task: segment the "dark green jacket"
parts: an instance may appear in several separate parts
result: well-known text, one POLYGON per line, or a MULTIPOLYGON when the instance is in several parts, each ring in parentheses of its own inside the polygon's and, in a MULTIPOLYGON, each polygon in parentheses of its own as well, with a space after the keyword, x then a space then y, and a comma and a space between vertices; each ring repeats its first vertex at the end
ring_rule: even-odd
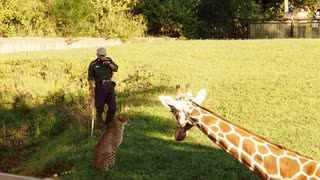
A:
MULTIPOLYGON (((93 80, 96 82, 98 82, 104 80, 111 80, 113 73, 109 65, 103 64, 102 61, 97 60, 99 59, 95 59, 95 60, 91 62, 88 68, 88 80, 93 80)), ((111 58, 107 57, 111 60, 111 62, 115 67, 114 72, 117 72, 118 70, 118 66, 113 62, 111 58)))

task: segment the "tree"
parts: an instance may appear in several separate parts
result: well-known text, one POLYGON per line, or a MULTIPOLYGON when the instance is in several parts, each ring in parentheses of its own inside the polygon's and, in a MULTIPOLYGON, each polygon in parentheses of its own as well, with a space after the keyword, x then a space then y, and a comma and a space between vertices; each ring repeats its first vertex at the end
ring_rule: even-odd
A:
POLYGON ((87 22, 88 18, 93 12, 93 8, 91 4, 90 4, 88 0, 67 0, 69 1, 61 0, 51 0, 53 1, 49 1, 49 13, 52 17, 54 20, 56 24, 56 30, 58 35, 68 37, 76 36, 82 33, 83 32, 87 32, 88 29, 90 29, 90 23, 87 22))
POLYGON ((200 22, 200 26, 198 26, 198 32, 199 38, 216 38, 220 39, 233 38, 239 38, 238 22, 235 22, 236 19, 255 18, 260 17, 260 6, 255 1, 251 0, 201 0, 198 7, 198 18, 200 22))
POLYGON ((163 35, 173 37, 187 36, 192 37, 194 33, 192 27, 198 22, 196 17, 197 7, 199 0, 155 0, 151 1, 147 0, 141 0, 137 5, 135 10, 143 15, 147 21, 148 33, 152 35, 163 35))
POLYGON ((120 38, 127 39, 133 37, 141 37, 145 35, 146 27, 144 19, 141 15, 135 15, 132 11, 132 7, 134 7, 136 3, 136 0, 91 0, 90 2, 93 6, 95 10, 90 19, 94 26, 94 29, 96 29, 97 33, 101 35, 106 38, 120 38))

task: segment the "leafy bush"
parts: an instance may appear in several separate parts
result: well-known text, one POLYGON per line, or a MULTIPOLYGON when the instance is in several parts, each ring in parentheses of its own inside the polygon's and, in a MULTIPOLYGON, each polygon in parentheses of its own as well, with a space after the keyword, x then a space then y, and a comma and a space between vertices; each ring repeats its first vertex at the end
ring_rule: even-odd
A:
POLYGON ((252 0, 245 0, 247 1, 239 0, 228 0, 208 1, 202 0, 199 4, 199 9, 198 16, 200 22, 198 27, 197 25, 197 38, 206 38, 223 39, 227 39, 240 38, 239 31, 237 24, 237 22, 233 19, 238 18, 256 18, 260 16, 260 6, 252 0))
POLYGON ((103 1, 75 0, 66 1, 62 0, 52 1, 28 0, 4 0, 0 2, 0 37, 29 36, 47 36, 52 37, 56 36, 69 37, 80 37, 87 36, 94 37, 117 38, 127 39, 133 37, 143 37, 145 34, 146 28, 143 17, 139 15, 134 16, 130 10, 130 6, 132 6, 133 1, 111 1, 101 0, 103 1))
POLYGON ((76 36, 80 34, 82 32, 88 32, 88 28, 89 30, 91 25, 88 21, 89 16, 93 13, 93 8, 90 3, 86 0, 67 0, 69 1, 61 0, 50 1, 52 2, 49 5, 49 14, 52 16, 55 23, 56 29, 58 35, 64 37, 76 36))
POLYGON ((46 9, 45 5, 41 1, 35 0, 2 0, 0 3, 0 36, 4 37, 21 36, 55 36, 54 28, 53 24, 47 19, 46 14, 46 9))
POLYGON ((91 3, 94 8, 94 12, 91 18, 91 22, 96 22, 92 24, 97 33, 98 34, 106 38, 118 38, 127 39, 133 37, 143 37, 146 30, 146 26, 144 24, 144 19, 139 15, 134 16, 131 11, 130 5, 135 2, 129 0, 119 1, 107 1, 91 1, 91 3))
POLYGON ((147 20, 148 32, 153 35, 157 35, 159 34, 172 37, 189 36, 193 36, 192 29, 193 25, 197 22, 196 12, 198 11, 196 6, 199 0, 184 0, 180 1, 170 0, 157 0, 151 1, 145 0, 141 0, 137 6, 137 11, 141 12, 147 20))

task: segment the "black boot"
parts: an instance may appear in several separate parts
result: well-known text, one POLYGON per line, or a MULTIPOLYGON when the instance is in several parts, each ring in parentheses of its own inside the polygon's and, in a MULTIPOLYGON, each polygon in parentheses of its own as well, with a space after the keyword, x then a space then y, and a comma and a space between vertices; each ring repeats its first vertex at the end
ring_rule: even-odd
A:
POLYGON ((96 120, 97 124, 97 127, 100 129, 102 129, 104 125, 103 124, 102 114, 97 114, 96 116, 97 122, 96 120))
POLYGON ((105 124, 106 122, 107 127, 111 122, 112 124, 114 117, 115 114, 110 112, 107 112, 106 119, 105 124))

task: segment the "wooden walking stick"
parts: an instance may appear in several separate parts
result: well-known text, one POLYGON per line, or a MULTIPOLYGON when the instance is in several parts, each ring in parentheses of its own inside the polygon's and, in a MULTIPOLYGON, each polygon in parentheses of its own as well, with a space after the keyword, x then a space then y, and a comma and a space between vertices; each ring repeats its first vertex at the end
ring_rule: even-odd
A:
POLYGON ((92 115, 91 124, 91 139, 93 136, 94 127, 95 115, 94 102, 95 102, 93 97, 92 96, 91 109, 91 117, 92 115))

